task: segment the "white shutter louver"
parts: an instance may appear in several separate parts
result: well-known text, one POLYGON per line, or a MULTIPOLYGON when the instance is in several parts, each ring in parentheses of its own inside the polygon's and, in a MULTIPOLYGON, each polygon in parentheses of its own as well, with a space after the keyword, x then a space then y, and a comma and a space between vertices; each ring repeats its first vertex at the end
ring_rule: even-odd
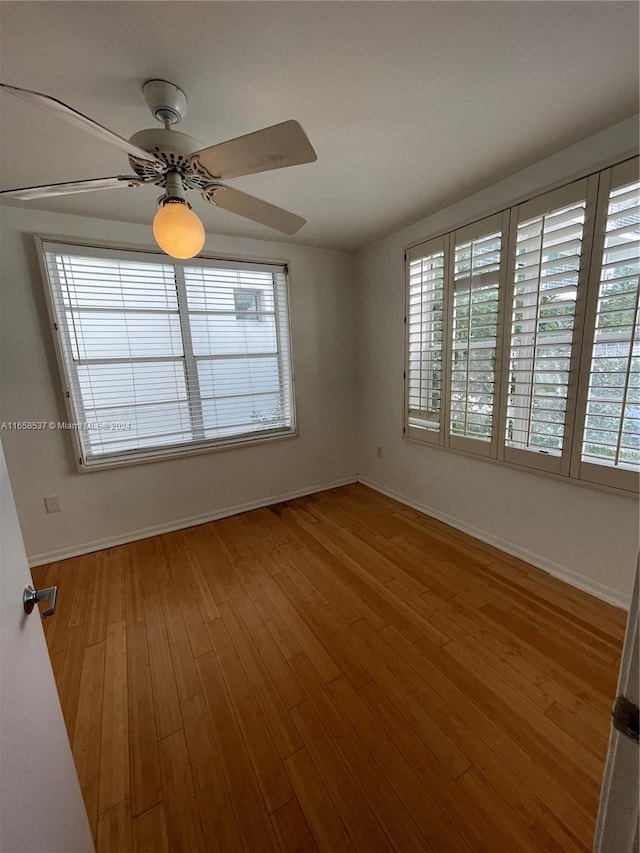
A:
POLYGON ((44 243, 43 251, 63 370, 71 403, 82 464, 87 467, 139 459, 249 438, 264 433, 291 432, 294 426, 285 269, 281 266, 210 260, 189 261, 189 266, 151 254, 44 243))
POLYGON ((405 327, 405 437, 478 456, 633 493, 640 489, 640 159, 635 157, 415 246, 405 252, 406 296, 405 327))
POLYGON ((507 408, 506 412, 505 459, 559 471, 568 423, 568 399, 572 382, 571 378, 579 278, 583 259, 583 245, 587 198, 587 181, 551 193, 535 201, 534 208, 543 209, 533 216, 531 203, 522 206, 516 223, 509 347, 507 408), (531 455, 529 462, 509 455, 509 448, 531 455), (552 459, 532 461, 533 454, 544 455, 552 459))
POLYGON ((407 381, 408 425, 420 433, 429 432, 436 441, 440 432, 442 401, 442 376, 445 260, 446 248, 443 240, 436 240, 412 250, 408 265, 407 358, 407 381))
POLYGON ((597 296, 593 326, 593 340, 590 349, 585 418, 581 446, 582 476, 614 485, 629 473, 640 469, 640 319, 639 315, 640 239, 640 184, 636 162, 613 171, 613 185, 607 192, 603 242, 594 249, 600 256, 597 296), (619 470, 608 473, 601 468, 594 470, 593 465, 619 470))
POLYGON ((452 311, 450 408, 450 446, 466 450, 469 439, 476 443, 476 452, 490 453, 490 444, 494 434, 494 422, 496 398, 496 369, 498 349, 498 321, 501 277, 502 217, 498 215, 473 226, 473 230, 463 229, 455 234, 452 311), (481 442, 487 447, 481 448, 476 442, 481 442))

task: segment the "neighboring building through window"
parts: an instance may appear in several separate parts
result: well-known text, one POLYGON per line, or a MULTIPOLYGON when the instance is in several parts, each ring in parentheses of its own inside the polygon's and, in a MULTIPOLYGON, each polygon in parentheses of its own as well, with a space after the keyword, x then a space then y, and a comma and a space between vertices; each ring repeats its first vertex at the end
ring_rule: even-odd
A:
POLYGON ((248 289, 246 288, 235 288, 233 292, 234 304, 236 315, 236 320, 247 321, 260 321, 262 318, 261 312, 262 308, 261 297, 261 290, 257 288, 248 289))
POLYGON ((183 263, 152 254, 43 242, 42 248, 59 353, 81 466, 89 468, 293 433, 295 428, 288 318, 286 268, 280 265, 200 259, 183 263))

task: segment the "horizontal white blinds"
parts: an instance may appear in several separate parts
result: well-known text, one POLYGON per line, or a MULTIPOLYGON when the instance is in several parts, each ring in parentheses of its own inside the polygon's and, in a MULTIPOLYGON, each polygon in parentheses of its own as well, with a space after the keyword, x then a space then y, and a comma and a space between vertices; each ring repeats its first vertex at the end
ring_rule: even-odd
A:
POLYGON ((558 456, 562 453, 566 421, 572 351, 586 204, 586 197, 517 223, 513 274, 514 282, 511 310, 507 412, 505 441, 508 447, 558 456))
POLYGON ((44 243, 43 248, 67 387, 73 408, 84 463, 140 455, 199 442, 227 441, 270 430, 289 430, 292 426, 292 398, 285 268, 241 263, 238 268, 211 260, 188 266, 150 254, 91 249, 44 243))
POLYGON ((453 320, 451 354, 450 417, 450 434, 489 442, 492 436, 495 404, 495 376, 502 235, 499 230, 456 244, 454 251, 453 298, 453 320))
POLYGON ((595 322, 595 329, 588 381, 587 405, 581 454, 582 462, 636 470, 640 469, 640 325, 638 312, 640 263, 640 183, 636 180, 612 189, 609 195, 595 322))
POLYGON ((279 330, 287 328, 287 323, 284 274, 185 267, 184 276, 190 329, 196 373, 192 380, 199 391, 202 413, 202 427, 205 438, 220 438, 262 430, 287 428, 291 421, 291 387, 280 365, 289 363, 289 349, 286 333, 283 337, 279 330))
POLYGON ((442 378, 445 249, 442 241, 425 245, 417 257, 412 257, 409 262, 409 298, 407 324, 408 348, 408 387, 409 425, 435 432, 440 431, 442 378))

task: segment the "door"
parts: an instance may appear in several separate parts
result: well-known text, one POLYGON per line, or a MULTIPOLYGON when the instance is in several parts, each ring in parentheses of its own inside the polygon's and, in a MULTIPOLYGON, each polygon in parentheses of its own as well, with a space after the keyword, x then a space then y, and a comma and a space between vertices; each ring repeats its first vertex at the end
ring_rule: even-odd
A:
POLYGON ((32 582, 3 453, 0 445, 0 758, 0 853, 90 853, 94 847, 65 727, 37 605, 30 616, 25 614, 22 601, 23 588, 32 582))
MULTIPOLYGON (((639 818, 639 794, 640 746, 637 741, 612 727, 595 837, 594 846, 595 853, 638 853, 639 847, 638 822, 639 818)), ((636 574, 622 657, 617 696, 624 697, 637 707, 640 703, 639 601, 640 589, 639 568, 640 562, 639 558, 636 574)))

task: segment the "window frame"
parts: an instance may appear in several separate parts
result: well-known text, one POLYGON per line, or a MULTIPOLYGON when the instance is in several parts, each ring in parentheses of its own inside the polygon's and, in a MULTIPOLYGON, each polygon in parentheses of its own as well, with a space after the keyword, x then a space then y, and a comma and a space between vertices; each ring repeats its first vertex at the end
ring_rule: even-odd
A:
MULTIPOLYGON (((590 370, 594 320, 600 281, 600 269, 608 200, 607 178, 614 174, 638 178, 639 157, 628 153, 606 167, 542 190, 499 211, 407 247, 404 251, 405 281, 405 363, 403 437, 409 441, 436 446, 468 456, 573 483, 613 491, 624 496, 637 497, 640 483, 638 472, 582 462, 580 457, 590 370), (558 456, 507 446, 505 433, 508 397, 511 332, 511 314, 515 281, 515 254, 518 223, 572 203, 579 196, 585 199, 585 213, 577 285, 562 452, 558 456), (498 217, 508 222, 508 229, 502 233, 498 330, 499 347, 496 353, 496 378, 493 429, 491 444, 466 437, 450 435, 451 400, 449 379, 451 374, 453 307, 453 281, 456 244, 461 242, 460 236, 482 231, 482 224, 498 217), (444 278, 445 284, 445 316, 443 320, 443 367, 442 416, 437 440, 410 427, 408 406, 409 263, 420 255, 420 251, 439 241, 446 245, 444 278)), ((628 182, 620 178, 618 186, 628 182)))
POLYGON ((448 282, 447 261, 450 240, 448 234, 422 243, 415 247, 406 254, 405 275, 405 382, 404 405, 406 414, 405 419, 407 434, 418 441, 442 445, 444 440, 444 423, 446 419, 446 411, 443 401, 448 398, 448 385, 446 343, 448 338, 447 327, 449 314, 447 296, 449 291, 448 282), (437 430, 410 424, 410 331, 410 263, 428 257, 443 252, 443 318, 441 363, 439 426, 437 430))
POLYGON ((507 266, 504 262, 509 236, 509 211, 504 211, 484 218, 454 231, 450 243, 450 259, 451 283, 447 311, 451 331, 447 338, 447 370, 449 377, 449 392, 451 385, 453 342, 453 310, 455 283, 454 278, 455 254, 457 245, 464 242, 476 240, 494 231, 501 231, 500 267, 498 277, 497 324, 496 333, 492 428, 490 441, 486 441, 452 434, 450 429, 451 413, 451 399, 448 393, 446 410, 447 414, 445 427, 446 445, 452 449, 473 453, 485 457, 494 458, 498 449, 502 390, 501 376, 502 372, 506 281, 507 266))
POLYGON ((80 473, 167 460, 296 438, 299 434, 296 400, 293 337, 292 333, 291 280, 290 262, 285 259, 243 258, 239 259, 221 254, 201 255, 185 261, 169 258, 164 253, 145 246, 117 243, 106 244, 89 240, 54 235, 34 234, 34 239, 56 359, 67 424, 82 423, 85 419, 81 395, 75 372, 67 374, 61 329, 59 329, 52 286, 48 275, 45 245, 73 248, 93 257, 106 257, 109 253, 139 261, 143 257, 170 264, 176 272, 176 289, 179 307, 178 313, 186 373, 195 362, 194 354, 184 344, 191 341, 191 331, 186 338, 182 332, 183 324, 190 321, 182 309, 186 305, 185 276, 177 271, 188 267, 219 265, 226 269, 269 270, 276 269, 283 272, 282 288, 287 320, 283 339, 285 346, 281 346, 282 319, 274 283, 274 318, 278 348, 277 357, 281 367, 288 375, 290 410, 290 427, 260 430, 251 433, 217 439, 197 439, 187 443, 137 449, 107 456, 86 459, 77 428, 67 428, 61 430, 70 435, 76 471, 80 473), (283 350, 288 350, 288 365, 285 356, 283 350))
POLYGON ((581 457, 588 396, 593 346, 595 337, 595 325, 601 278, 601 266, 606 236, 606 224, 608 216, 609 195, 611 190, 639 179, 638 168, 640 160, 636 158, 616 165, 601 172, 596 213, 595 231, 590 262, 590 272, 587 294, 580 366, 580 381, 578 385, 575 425, 573 435, 571 459, 571 476, 584 482, 630 491, 638 490, 638 472, 583 461, 581 457))
POLYGON ((595 201, 597 197, 598 176, 591 176, 543 194, 512 208, 507 260, 507 285, 505 296, 503 355, 503 370, 500 383, 503 394, 500 424, 503 434, 507 413, 511 336, 508 330, 515 286, 515 253, 518 224, 566 206, 585 198, 585 215, 580 263, 577 279, 574 324, 571 339, 571 350, 562 451, 556 455, 508 446, 504 440, 499 441, 497 458, 508 463, 513 463, 523 467, 568 476, 571 464, 571 443, 577 392, 577 379, 584 320, 584 307, 588 282, 594 226, 595 201))

